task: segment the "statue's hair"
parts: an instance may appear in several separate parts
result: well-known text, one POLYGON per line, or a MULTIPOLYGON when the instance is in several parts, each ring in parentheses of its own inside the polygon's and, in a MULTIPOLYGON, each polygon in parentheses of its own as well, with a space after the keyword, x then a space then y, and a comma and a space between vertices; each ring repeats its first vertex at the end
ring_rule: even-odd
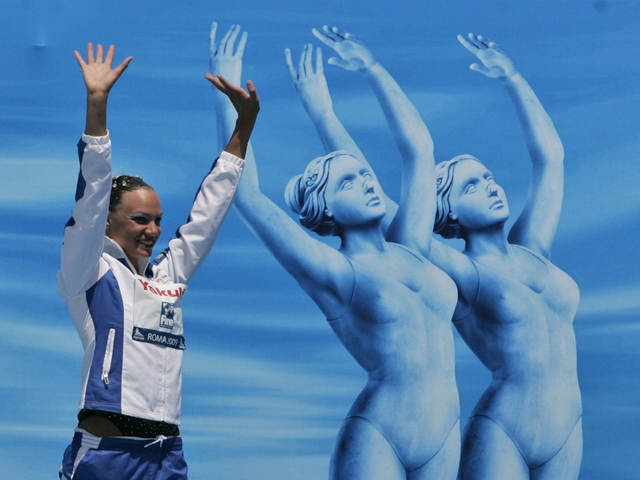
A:
POLYGON ((111 192, 109 206, 109 211, 114 212, 122 201, 122 197, 124 193, 144 188, 152 190, 154 189, 138 176, 122 175, 117 175, 112 178, 111 192))
POLYGON ((436 165, 436 213, 434 223, 434 232, 439 234, 445 238, 460 238, 462 234, 460 225, 457 219, 451 217, 450 195, 454 177, 454 172, 456 164, 464 160, 471 160, 481 163, 475 156, 464 154, 442 162, 436 165))
POLYGON ((343 150, 338 150, 321 157, 316 158, 308 164, 303 174, 295 176, 289 181, 285 190, 285 200, 294 213, 299 215, 300 224, 319 235, 336 235, 340 233, 339 227, 332 216, 326 214, 325 190, 328 180, 331 160, 339 156, 349 156, 355 158, 351 153, 343 150))

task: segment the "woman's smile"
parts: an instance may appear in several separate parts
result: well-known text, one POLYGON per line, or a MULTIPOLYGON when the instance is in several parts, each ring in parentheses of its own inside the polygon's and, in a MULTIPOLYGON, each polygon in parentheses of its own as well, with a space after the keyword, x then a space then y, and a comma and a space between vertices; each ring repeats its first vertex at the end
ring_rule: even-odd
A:
POLYGON ((115 211, 109 213, 106 235, 116 242, 122 249, 131 263, 136 267, 139 259, 149 258, 161 232, 162 211, 160 201, 154 190, 147 188, 141 188, 123 194, 121 203, 115 211))

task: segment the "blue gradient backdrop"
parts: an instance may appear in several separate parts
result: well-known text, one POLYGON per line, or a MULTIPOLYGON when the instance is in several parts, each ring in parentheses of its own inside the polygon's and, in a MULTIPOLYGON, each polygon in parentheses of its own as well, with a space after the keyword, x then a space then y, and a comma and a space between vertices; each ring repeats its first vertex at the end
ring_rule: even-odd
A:
MULTIPOLYGON (((196 188, 216 155, 214 103, 206 80, 209 23, 217 20, 223 33, 234 22, 251 32, 244 57, 245 75, 257 84, 263 107, 253 139, 265 192, 282 206, 284 185, 323 149, 290 84, 282 52, 287 46, 297 58, 304 43, 318 44, 310 28, 336 24, 363 38, 415 103, 433 133, 437 161, 462 153, 472 153, 488 164, 509 195, 513 213, 522 207, 531 167, 513 108, 499 84, 467 69, 473 58, 456 40, 456 33, 482 32, 507 48, 551 115, 564 142, 566 154, 566 189, 563 213, 552 260, 576 279, 583 294, 576 322, 580 377, 583 395, 585 447, 581 479, 638 479, 640 423, 640 258, 637 251, 640 228, 640 61, 640 1, 451 1, 409 0, 403 3, 359 0, 191 1, 4 0, 0 7, 0 301, 0 465, 0 478, 55 479, 61 456, 72 435, 80 386, 81 346, 55 283, 62 229, 72 209, 77 165, 75 146, 84 124, 84 87, 72 50, 84 51, 87 41, 116 44, 118 61, 130 54, 135 59, 111 94, 109 124, 114 145, 115 172, 139 173, 160 192, 165 212, 164 241, 185 218, 196 188)), ((191 285, 184 304, 188 347, 184 367, 183 432, 192 479, 326 479, 329 457, 341 420, 365 381, 364 374, 334 336, 319 311, 232 212, 224 226, 214 251, 191 285)), ((399 157, 376 100, 361 77, 328 65, 326 71, 336 111, 374 166, 388 194, 398 197, 399 157)), ((457 337, 457 369, 464 420, 488 381, 488 373, 457 337)))

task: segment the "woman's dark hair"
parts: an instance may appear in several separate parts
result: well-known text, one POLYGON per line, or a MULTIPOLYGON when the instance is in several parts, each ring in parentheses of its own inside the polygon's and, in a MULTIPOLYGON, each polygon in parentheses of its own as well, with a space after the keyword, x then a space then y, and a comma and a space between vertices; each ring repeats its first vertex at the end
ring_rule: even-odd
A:
POLYGON ((154 189, 138 176, 122 175, 117 175, 112 178, 111 192, 109 206, 109 211, 114 212, 122 201, 122 197, 123 193, 132 191, 144 188, 152 190, 154 189))

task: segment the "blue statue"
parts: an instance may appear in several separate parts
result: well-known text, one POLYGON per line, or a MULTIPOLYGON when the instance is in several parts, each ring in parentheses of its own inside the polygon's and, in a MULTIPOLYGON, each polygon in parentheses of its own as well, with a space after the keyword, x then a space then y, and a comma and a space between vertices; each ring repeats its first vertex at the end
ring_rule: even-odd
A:
MULTIPOLYGON (((367 46, 352 36, 345 44, 336 46, 342 66, 365 73, 384 111, 406 166, 420 170, 419 178, 403 174, 403 194, 398 207, 389 215, 386 199, 375 174, 353 142, 338 150, 328 141, 330 153, 311 161, 302 174, 292 178, 286 189, 286 201, 298 215, 302 225, 320 235, 337 235, 342 243, 337 250, 311 236, 261 192, 253 154, 248 152, 244 175, 237 192, 235 207, 247 225, 315 302, 344 346, 368 374, 368 380, 343 422, 331 460, 330 475, 331 479, 455 479, 458 468, 460 451, 459 402, 454 369, 454 347, 451 320, 456 303, 456 287, 448 276, 404 241, 414 235, 413 213, 406 210, 414 204, 413 196, 423 199, 423 178, 430 178, 428 200, 419 209, 432 225, 437 207, 432 138, 418 113, 386 70, 376 61, 367 46)), ((212 25, 210 52, 211 71, 225 77, 230 83, 239 84, 246 36, 234 25, 218 44, 215 39, 217 24, 212 25)), ((287 52, 289 68, 297 91, 311 103, 330 101, 319 53, 313 70, 313 48, 306 46, 296 73, 287 52)), ((236 116, 224 96, 216 93, 219 134, 221 139, 234 126, 236 116)))
MULTIPOLYGON (((430 169, 433 155, 404 156, 401 210, 405 227, 396 240, 420 253, 450 275, 458 287, 459 298, 453 318, 454 324, 465 341, 492 373, 492 382, 474 410, 464 433, 459 478, 464 479, 573 479, 578 477, 582 453, 581 399, 577 376, 575 336, 572 324, 578 304, 579 292, 574 281, 548 261, 561 209, 563 190, 563 147, 551 120, 508 54, 498 45, 483 37, 470 34, 468 38, 457 37, 463 45, 482 62, 471 65, 471 69, 502 81, 515 105, 533 164, 529 195, 525 209, 507 236, 503 228, 509 216, 508 200, 490 172, 474 156, 462 155, 436 166, 437 189, 435 231, 446 238, 465 239, 464 253, 432 238, 433 174, 430 169)), ((302 81, 295 76, 289 56, 288 62, 297 91, 326 148, 356 150, 353 141, 333 112, 331 99, 319 66, 312 81, 302 81)), ((351 57, 353 51, 363 51, 363 41, 339 29, 324 27, 322 31, 314 30, 313 34, 341 56, 329 59, 329 63, 362 72, 375 89, 375 62, 351 57)), ((406 116, 404 131, 420 134, 422 120, 406 116)), ((298 69, 308 76, 310 62, 308 46, 298 69)), ((395 103, 402 103, 401 96, 386 98, 395 103)), ((390 122, 392 131, 398 140, 397 126, 390 122)), ((394 212, 395 205, 388 198, 389 212, 394 212)), ((381 101, 385 113, 392 108, 381 101)))
POLYGON ((492 374, 492 380, 473 411, 464 432, 460 473, 460 479, 577 479, 582 457, 582 418, 581 396, 577 377, 576 344, 573 322, 579 299, 578 287, 572 279, 550 262, 551 248, 560 216, 563 193, 563 146, 550 118, 506 51, 484 36, 469 34, 467 39, 458 35, 459 42, 482 62, 472 64, 471 69, 502 82, 516 108, 532 163, 532 172, 525 208, 507 235, 505 223, 509 217, 509 206, 503 190, 486 167, 471 155, 460 155, 437 166, 437 211, 434 231, 446 238, 462 238, 465 242, 464 252, 460 252, 440 242, 426 241, 423 251, 430 248, 432 261, 449 274, 458 287, 459 297, 453 323, 468 345, 492 374))

